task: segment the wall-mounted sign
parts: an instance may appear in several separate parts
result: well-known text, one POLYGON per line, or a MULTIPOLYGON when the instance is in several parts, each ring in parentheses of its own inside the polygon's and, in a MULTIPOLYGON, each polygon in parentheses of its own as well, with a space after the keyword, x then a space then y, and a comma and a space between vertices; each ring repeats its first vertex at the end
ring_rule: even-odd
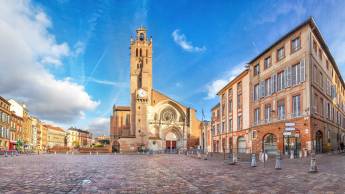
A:
POLYGON ((292 127, 287 127, 286 126, 285 131, 294 131, 296 129, 292 127))
POLYGON ((286 136, 290 136, 291 134, 291 132, 284 132, 283 135, 286 136))
POLYGON ((285 123, 286 128, 287 127, 291 127, 295 126, 295 123, 285 123))

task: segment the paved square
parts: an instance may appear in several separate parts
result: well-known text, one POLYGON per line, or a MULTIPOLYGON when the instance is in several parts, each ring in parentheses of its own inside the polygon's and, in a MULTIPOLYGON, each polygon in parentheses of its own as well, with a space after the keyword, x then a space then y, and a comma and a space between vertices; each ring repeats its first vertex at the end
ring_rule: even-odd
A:
POLYGON ((219 160, 201 160, 181 155, 156 155, 152 156, 140 155, 68 155, 59 154, 55 155, 37 155, 0 158, 0 193, 74 193, 203 193, 227 193, 231 192, 240 193, 304 193, 309 192, 322 193, 326 192, 345 193, 345 155, 319 155, 317 160, 319 172, 315 174, 308 173, 309 159, 297 159, 293 160, 287 159, 282 160, 282 170, 274 170, 274 161, 269 162, 264 169, 262 164, 258 162, 258 167, 251 168, 249 163, 244 162, 234 166, 230 166, 219 160))

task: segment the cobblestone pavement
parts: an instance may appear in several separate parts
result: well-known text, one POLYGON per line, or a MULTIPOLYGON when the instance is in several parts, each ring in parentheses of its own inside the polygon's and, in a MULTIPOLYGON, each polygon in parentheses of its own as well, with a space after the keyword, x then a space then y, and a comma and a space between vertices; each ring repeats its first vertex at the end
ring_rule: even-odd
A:
POLYGON ((264 167, 259 161, 257 167, 251 168, 249 162, 242 162, 237 165, 229 165, 220 160, 202 160, 181 155, 155 155, 151 156, 141 155, 68 155, 59 154, 55 155, 36 155, 0 158, 0 193, 328 193, 345 193, 345 155, 317 155, 317 161, 319 172, 314 174, 308 173, 309 159, 283 159, 282 164, 282 170, 274 170, 274 160, 267 163, 264 167))

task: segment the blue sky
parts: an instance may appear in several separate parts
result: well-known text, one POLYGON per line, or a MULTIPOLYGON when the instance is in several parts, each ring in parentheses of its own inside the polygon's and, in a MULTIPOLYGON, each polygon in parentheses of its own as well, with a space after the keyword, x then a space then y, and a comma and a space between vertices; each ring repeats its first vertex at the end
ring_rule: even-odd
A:
POLYGON ((345 1, 112 1, 108 0, 90 1, 63 0, 51 1, 1 1, 0 22, 4 21, 6 25, 0 24, 0 39, 6 40, 10 47, 2 47, 3 59, 0 64, 8 69, 15 68, 11 73, 20 75, 0 79, 6 85, 11 85, 11 89, 0 86, 0 94, 8 98, 14 98, 26 103, 32 113, 43 120, 67 127, 73 126, 91 129, 96 134, 108 134, 109 118, 113 105, 129 105, 129 40, 138 26, 143 25, 147 27, 149 35, 153 36, 153 87, 185 105, 193 107, 198 111, 198 116, 201 120, 201 109, 205 111, 207 120, 210 116, 210 108, 217 103, 216 91, 229 80, 243 70, 243 65, 262 51, 280 37, 310 16, 314 17, 343 74, 345 73, 345 55, 341 52, 345 51, 345 14, 343 10, 345 1), (15 53, 22 56, 23 51, 23 61, 8 54, 15 53), (19 39, 18 48, 12 45, 19 39), (18 73, 20 68, 25 69, 22 74, 18 73), (26 84, 12 84, 21 82, 26 84))

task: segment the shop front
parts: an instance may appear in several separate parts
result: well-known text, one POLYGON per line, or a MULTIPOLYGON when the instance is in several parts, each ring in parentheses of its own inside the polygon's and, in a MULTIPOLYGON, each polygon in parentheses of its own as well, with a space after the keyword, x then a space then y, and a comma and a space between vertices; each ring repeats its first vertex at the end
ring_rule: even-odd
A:
POLYGON ((301 134, 300 130, 296 128, 295 123, 285 123, 285 129, 283 133, 284 149, 284 155, 290 156, 290 158, 292 154, 295 158, 299 157, 299 154, 301 150, 301 134))

